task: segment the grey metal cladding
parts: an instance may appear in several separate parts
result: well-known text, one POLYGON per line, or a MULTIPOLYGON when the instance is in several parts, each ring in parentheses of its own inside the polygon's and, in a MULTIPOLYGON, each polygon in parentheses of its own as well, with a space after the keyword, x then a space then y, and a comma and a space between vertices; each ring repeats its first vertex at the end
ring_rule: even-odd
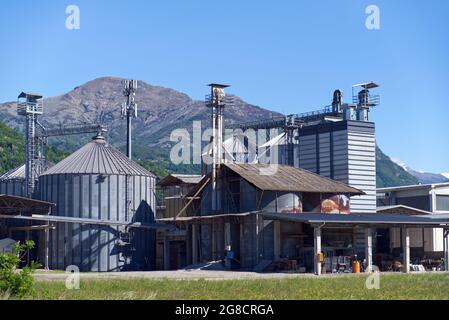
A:
MULTIPOLYGON (((154 222, 155 200, 155 176, 107 144, 104 140, 94 140, 67 158, 39 177, 38 189, 40 198, 57 204, 53 212, 55 216, 78 218, 100 219, 121 222, 154 222)), ((131 240, 127 247, 122 247, 119 235, 124 229, 112 223, 110 225, 55 222, 56 228, 50 232, 50 268, 55 269, 64 269, 70 264, 75 264, 83 271, 153 270, 154 266, 155 250, 155 230, 130 230, 131 240)))

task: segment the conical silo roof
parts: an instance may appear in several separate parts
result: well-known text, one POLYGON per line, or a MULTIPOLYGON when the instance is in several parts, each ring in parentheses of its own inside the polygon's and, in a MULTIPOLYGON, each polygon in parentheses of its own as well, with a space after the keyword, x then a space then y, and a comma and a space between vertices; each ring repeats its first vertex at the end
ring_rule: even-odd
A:
POLYGON ((117 175, 151 176, 154 177, 154 175, 135 162, 131 160, 118 150, 106 142, 103 136, 97 136, 90 142, 42 174, 41 176, 49 175, 70 174, 94 174, 117 175))
POLYGON ((0 176, 0 181, 11 180, 24 180, 25 178, 25 164, 21 166, 13 169, 12 169, 0 176))

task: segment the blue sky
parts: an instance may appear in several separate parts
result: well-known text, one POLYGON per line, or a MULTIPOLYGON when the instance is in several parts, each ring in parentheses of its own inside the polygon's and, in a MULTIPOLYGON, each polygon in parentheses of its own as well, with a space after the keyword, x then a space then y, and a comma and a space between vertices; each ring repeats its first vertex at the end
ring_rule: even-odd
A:
POLYGON ((284 113, 298 113, 313 110, 330 103, 333 90, 340 87, 348 101, 353 83, 374 80, 380 84, 381 106, 372 112, 372 119, 376 122, 378 144, 388 155, 402 159, 414 169, 449 173, 449 0, 414 1, 406 0, 384 1, 329 0, 325 1, 165 1, 80 1, 30 1, 2 1, 0 5, 0 102, 13 101, 21 90, 37 91, 48 97, 64 93, 83 83, 98 77, 108 75, 141 79, 149 83, 174 88, 200 100, 207 93, 206 82, 221 82, 233 84, 230 91, 251 103, 284 113), (65 29, 65 9, 68 4, 77 4, 81 12, 80 30, 65 29), (380 8, 381 30, 368 30, 365 26, 365 8, 372 3, 380 8))

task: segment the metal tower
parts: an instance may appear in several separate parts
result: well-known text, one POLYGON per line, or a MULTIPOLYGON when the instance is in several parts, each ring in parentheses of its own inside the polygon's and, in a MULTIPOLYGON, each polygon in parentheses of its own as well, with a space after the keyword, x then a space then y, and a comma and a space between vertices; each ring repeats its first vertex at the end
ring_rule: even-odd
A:
POLYGON ((132 118, 137 118, 137 105, 135 102, 135 92, 137 88, 137 80, 124 80, 124 92, 123 90, 124 95, 127 99, 126 103, 123 104, 122 109, 122 116, 127 118, 127 145, 126 154, 129 159, 133 158, 132 157, 132 146, 131 148, 132 140, 132 118))
POLYGON ((207 85, 211 87, 211 93, 206 96, 206 105, 212 109, 212 127, 213 131, 212 138, 212 158, 213 161, 212 166, 212 211, 219 211, 221 208, 221 203, 219 179, 219 175, 220 167, 223 162, 223 136, 224 132, 223 115, 227 99, 224 88, 230 87, 228 85, 218 84, 211 84, 207 85))
POLYGON ((25 188, 25 193, 27 197, 31 197, 34 191, 35 183, 37 178, 44 168, 45 167, 43 153, 39 140, 36 134, 36 128, 38 125, 37 117, 43 113, 43 107, 42 96, 38 94, 22 92, 18 97, 17 108, 18 115, 25 116, 26 118, 25 138, 26 142, 26 148, 25 159, 26 157, 25 168, 26 179, 25 188))

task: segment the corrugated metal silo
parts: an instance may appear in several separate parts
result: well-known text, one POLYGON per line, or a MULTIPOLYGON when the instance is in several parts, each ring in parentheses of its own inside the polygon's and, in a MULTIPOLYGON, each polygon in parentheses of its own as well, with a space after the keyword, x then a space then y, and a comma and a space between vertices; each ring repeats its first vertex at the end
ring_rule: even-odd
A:
MULTIPOLYGON (((154 221, 156 177, 107 143, 102 136, 97 136, 89 143, 44 173, 39 177, 38 192, 40 199, 55 203, 54 215, 90 219, 100 219, 124 222, 143 222, 150 223, 154 221)), ((155 258, 155 231, 140 229, 125 230, 121 227, 103 226, 89 224, 57 223, 57 228, 50 233, 50 268, 55 269, 64 269, 70 265, 76 265, 83 271, 150 270, 154 268, 155 258)))
POLYGON ((25 196, 25 165, 21 166, 13 169, 7 172, 0 176, 0 194, 4 194, 18 196, 25 196))

